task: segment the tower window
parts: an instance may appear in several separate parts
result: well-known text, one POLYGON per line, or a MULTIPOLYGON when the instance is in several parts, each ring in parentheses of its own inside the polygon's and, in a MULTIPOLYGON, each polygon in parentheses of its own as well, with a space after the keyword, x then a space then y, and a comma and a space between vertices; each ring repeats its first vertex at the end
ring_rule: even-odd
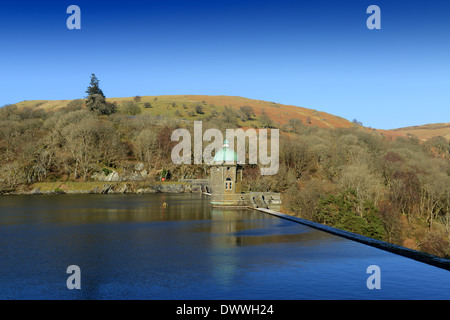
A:
POLYGON ((231 190, 232 188, 232 182, 230 178, 226 178, 228 179, 225 181, 225 190, 231 190))

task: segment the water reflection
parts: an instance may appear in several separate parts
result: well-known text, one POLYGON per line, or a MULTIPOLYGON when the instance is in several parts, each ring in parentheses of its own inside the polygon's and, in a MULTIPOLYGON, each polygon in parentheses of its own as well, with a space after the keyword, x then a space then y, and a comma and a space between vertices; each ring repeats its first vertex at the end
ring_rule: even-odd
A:
POLYGON ((328 234, 302 225, 254 211, 244 210, 223 210, 211 209, 208 197, 196 194, 152 194, 148 195, 93 195, 21 196, 2 197, 0 207, 0 298, 63 299, 285 299, 332 298, 343 299, 367 298, 400 299, 409 298, 429 299, 450 297, 445 289, 450 283, 448 272, 328 234), (382 292, 371 292, 365 286, 367 265, 380 264, 384 279, 382 292), (82 290, 74 292, 65 288, 66 268, 73 263, 81 267, 82 273, 82 290))
POLYGON ((301 225, 293 224, 288 221, 280 219, 274 219, 270 216, 266 215, 262 215, 258 212, 245 210, 238 211, 212 210, 211 217, 212 223, 208 224, 203 232, 210 232, 216 241, 228 246, 245 246, 284 243, 293 243, 302 245, 308 245, 315 241, 320 239, 320 236, 326 238, 327 234, 314 232, 315 230, 301 225))

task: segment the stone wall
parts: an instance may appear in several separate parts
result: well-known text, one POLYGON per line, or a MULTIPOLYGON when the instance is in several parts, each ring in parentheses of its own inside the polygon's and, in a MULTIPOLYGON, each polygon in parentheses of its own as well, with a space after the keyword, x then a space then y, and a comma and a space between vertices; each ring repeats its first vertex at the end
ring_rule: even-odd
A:
POLYGON ((250 203, 249 202, 248 194, 212 194, 211 201, 212 206, 215 207, 225 207, 229 206, 233 207, 249 207, 250 203))
POLYGON ((248 194, 249 200, 250 205, 254 208, 262 208, 274 210, 279 210, 281 205, 281 197, 280 193, 266 192, 252 192, 248 194))
POLYGON ((189 184, 193 187, 192 188, 194 191, 191 192, 196 192, 211 193, 211 180, 209 179, 180 179, 179 181, 183 183, 189 184))
POLYGON ((275 210, 279 210, 281 205, 281 197, 279 193, 263 192, 250 192, 252 193, 230 194, 212 194, 211 204, 216 207, 225 207, 227 206, 244 207, 261 208, 275 210))

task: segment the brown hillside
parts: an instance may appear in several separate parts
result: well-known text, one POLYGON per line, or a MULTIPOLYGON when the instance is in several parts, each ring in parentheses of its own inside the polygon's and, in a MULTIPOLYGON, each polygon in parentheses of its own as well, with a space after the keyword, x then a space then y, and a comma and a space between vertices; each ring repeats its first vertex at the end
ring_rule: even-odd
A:
POLYGON ((450 123, 437 123, 435 124, 429 124, 420 126, 416 126, 394 129, 389 131, 395 133, 393 134, 398 134, 410 136, 415 136, 420 139, 425 140, 432 138, 432 137, 441 136, 447 139, 450 139, 450 123))
MULTIPOLYGON (((276 103, 233 96, 188 95, 162 95, 160 96, 141 96, 141 103, 150 102, 157 108, 161 107, 173 102, 179 105, 186 103, 186 104, 199 103, 207 106, 211 105, 221 108, 228 106, 237 109, 243 106, 251 106, 254 110, 257 117, 265 113, 275 122, 281 125, 285 124, 291 119, 300 119, 305 124, 316 125, 320 127, 338 128, 339 127, 350 127, 354 124, 343 118, 323 112, 311 109, 290 105, 285 105, 276 103)), ((54 110, 65 107, 73 100, 35 100, 31 101, 24 101, 16 104, 19 108, 23 107, 38 108, 46 110, 54 110)), ((120 103, 127 100, 133 100, 132 96, 127 98, 107 98, 108 101, 120 103)), ((156 112, 154 108, 151 112, 156 112)))
MULTIPOLYGON (((170 117, 180 117, 174 113, 177 108, 166 107, 175 104, 178 106, 186 105, 190 108, 196 104, 200 104, 206 108, 213 108, 218 112, 227 106, 237 109, 243 106, 251 106, 255 112, 257 118, 264 113, 268 115, 270 119, 281 126, 287 123, 291 119, 299 119, 305 124, 321 127, 330 128, 342 128, 354 126, 355 124, 341 117, 312 109, 297 106, 280 104, 275 102, 271 102, 235 96, 215 95, 162 95, 158 96, 142 96, 140 102, 141 106, 146 102, 152 104, 152 108, 143 110, 149 114, 170 117)), ((376 129, 387 138, 395 138, 401 136, 415 136, 422 140, 426 140, 435 136, 443 136, 450 140, 450 123, 443 123, 439 124, 433 124, 388 130, 376 129)), ((25 101, 15 104, 20 108, 40 108, 46 110, 56 110, 67 106, 72 100, 33 100, 31 101, 25 101)), ((120 98, 107 98, 108 101, 120 103, 134 98, 132 97, 124 97, 120 98)), ((184 111, 183 118, 190 120, 202 120, 202 116, 196 115, 195 117, 187 116, 184 111)), ((369 131, 375 129, 365 128, 369 131)), ((258 125, 257 120, 253 123, 258 125)))

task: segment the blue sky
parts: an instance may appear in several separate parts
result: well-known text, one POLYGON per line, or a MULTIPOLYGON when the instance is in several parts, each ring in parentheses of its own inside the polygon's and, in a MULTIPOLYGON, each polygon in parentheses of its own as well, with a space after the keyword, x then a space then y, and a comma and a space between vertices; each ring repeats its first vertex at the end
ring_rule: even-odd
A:
POLYGON ((107 97, 122 97, 140 95, 186 94, 231 95, 306 107, 334 114, 350 120, 357 119, 367 126, 383 129, 450 121, 450 2, 439 0, 417 1, 309 1, 197 0, 159 0, 140 2, 74 1, 18 1, 0 6, 0 106, 25 100, 83 98, 92 72, 100 79, 100 85, 107 97), (66 8, 73 3, 81 8, 81 30, 68 30, 66 8), (381 30, 368 30, 366 8, 373 3, 381 8, 381 30))

